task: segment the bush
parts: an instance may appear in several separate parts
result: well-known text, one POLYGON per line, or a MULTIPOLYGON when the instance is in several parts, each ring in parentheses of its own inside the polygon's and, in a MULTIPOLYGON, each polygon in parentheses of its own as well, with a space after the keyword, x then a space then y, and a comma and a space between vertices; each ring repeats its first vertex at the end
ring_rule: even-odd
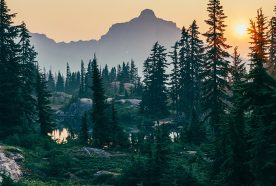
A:
POLYGON ((56 176, 65 176, 66 173, 69 173, 71 168, 75 166, 76 162, 76 158, 75 160, 69 153, 64 153, 63 151, 54 149, 56 150, 52 150, 49 154, 49 175, 56 176))
POLYGON ((4 175, 6 174, 1 174, 0 176, 2 179, 2 181, 1 186, 15 186, 15 182, 8 176, 4 175))
POLYGON ((49 138, 47 137, 43 137, 37 134, 26 134, 18 135, 20 134, 15 134, 9 137, 3 142, 9 145, 23 147, 27 149, 33 149, 39 146, 48 150, 52 149, 56 144, 49 138))

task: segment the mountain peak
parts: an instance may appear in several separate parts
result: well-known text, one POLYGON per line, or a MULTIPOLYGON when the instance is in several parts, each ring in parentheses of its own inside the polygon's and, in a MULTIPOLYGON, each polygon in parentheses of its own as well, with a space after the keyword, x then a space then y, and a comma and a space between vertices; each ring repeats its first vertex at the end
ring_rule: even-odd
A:
POLYGON ((142 11, 139 17, 152 18, 156 18, 156 16, 153 10, 149 9, 146 9, 142 11))

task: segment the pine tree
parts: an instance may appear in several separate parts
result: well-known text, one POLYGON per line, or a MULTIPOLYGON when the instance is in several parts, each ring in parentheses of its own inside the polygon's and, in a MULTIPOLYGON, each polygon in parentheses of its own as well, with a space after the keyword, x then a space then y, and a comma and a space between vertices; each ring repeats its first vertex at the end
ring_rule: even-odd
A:
POLYGON ((208 31, 203 35, 207 38, 206 59, 204 64, 203 75, 204 79, 203 86, 203 99, 205 114, 211 125, 215 138, 219 136, 219 132, 220 128, 219 124, 221 119, 221 117, 227 108, 226 104, 228 97, 227 90, 229 87, 227 80, 228 75, 229 71, 229 62, 227 58, 231 55, 226 51, 231 47, 225 43, 226 39, 224 36, 224 33, 226 26, 224 22, 227 16, 224 15, 223 8, 220 3, 220 0, 209 0, 208 7, 207 9, 209 13, 209 19, 205 21, 210 27, 208 31))
POLYGON ((129 83, 130 81, 130 67, 128 61, 127 63, 123 62, 122 67, 120 74, 118 74, 119 76, 118 81, 122 82, 123 83, 129 83))
POLYGON ((83 98, 85 95, 85 72, 84 63, 82 59, 81 63, 81 67, 80 80, 79 95, 80 98, 83 98))
POLYGON ((112 82, 116 81, 116 76, 117 76, 116 72, 116 68, 114 67, 113 67, 110 72, 109 76, 110 78, 110 82, 112 82))
POLYGON ((28 129, 32 128, 35 120, 34 115, 35 117, 35 100, 32 95, 34 90, 35 80, 34 82, 35 76, 35 66, 37 53, 35 52, 34 47, 31 46, 30 41, 30 35, 25 23, 22 23, 19 27, 19 34, 20 42, 19 40, 20 50, 19 56, 20 60, 20 68, 21 84, 20 82, 21 90, 21 108, 23 112, 23 115, 25 127, 25 133, 28 129))
POLYGON ((256 21, 251 20, 251 26, 249 30, 251 37, 251 45, 250 49, 251 63, 251 67, 244 90, 245 104, 247 111, 250 112, 249 118, 247 124, 249 129, 249 152, 251 156, 248 163, 251 171, 254 176, 254 185, 271 185, 276 182, 274 174, 276 157, 274 143, 275 145, 276 123, 275 125, 276 117, 276 92, 276 80, 269 76, 264 67, 268 60, 268 46, 269 40, 267 34, 267 19, 263 14, 260 8, 257 13, 256 21))
POLYGON ((151 79, 151 74, 150 74, 152 66, 150 66, 150 59, 148 58, 144 61, 143 68, 144 79, 143 82, 144 86, 143 87, 142 100, 140 104, 140 110, 143 114, 144 113, 148 110, 149 110, 150 96, 149 87, 150 87, 152 82, 151 79))
POLYGON ((145 185, 152 185, 157 186, 161 185, 162 180, 168 166, 169 157, 170 153, 170 149, 169 147, 171 140, 170 142, 169 135, 163 124, 162 126, 158 125, 155 130, 153 141, 150 146, 151 150, 148 156, 148 159, 145 168, 145 175, 146 175, 144 179, 145 185))
POLYGON ((117 79, 116 77, 117 81, 121 81, 122 77, 121 79, 122 68, 120 64, 117 66, 117 79))
POLYGON ((119 125, 117 114, 114 101, 112 101, 111 110, 112 115, 111 116, 111 122, 112 140, 112 146, 115 147, 127 147, 129 146, 128 139, 122 128, 119 125))
POLYGON ((47 84, 48 82, 47 88, 48 86, 48 90, 51 92, 54 92, 55 90, 55 80, 51 70, 49 70, 47 84))
POLYGON ((130 70, 129 74, 130 78, 130 83, 132 83, 136 85, 137 84, 138 76, 138 69, 135 64, 134 60, 132 58, 130 65, 130 70))
POLYGON ((205 57, 204 50, 203 41, 199 39, 200 32, 198 31, 199 27, 197 25, 196 21, 193 21, 192 25, 190 26, 188 30, 190 37, 189 44, 190 42, 190 53, 191 73, 192 84, 191 95, 192 101, 191 106, 193 110, 194 108, 196 112, 199 113, 201 112, 201 108, 200 104, 201 100, 201 90, 202 80, 201 73, 202 73, 204 57, 205 57))
POLYGON ((269 70, 274 77, 275 79, 276 75, 276 7, 275 5, 274 10, 275 16, 271 18, 270 27, 271 27, 270 30, 270 49, 269 54, 270 52, 269 61, 269 70))
POLYGON ((64 77, 62 76, 60 72, 58 72, 58 75, 56 85, 56 91, 59 92, 64 92, 65 88, 64 85, 64 77))
POLYGON ((110 146, 111 138, 111 133, 110 128, 106 114, 106 104, 105 100, 104 91, 101 75, 97 64, 97 60, 95 54, 92 63, 92 70, 93 68, 92 77, 93 82, 92 84, 92 88, 93 94, 92 98, 93 102, 93 110, 92 114, 93 126, 93 145, 97 147, 99 147, 110 146))
POLYGON ((167 65, 166 57, 167 55, 165 51, 166 49, 162 46, 157 43, 159 42, 156 42, 153 47, 152 52, 150 56, 145 62, 144 67, 145 65, 146 69, 144 69, 144 74, 145 78, 144 81, 145 87, 142 100, 141 107, 142 111, 147 114, 154 117, 162 117, 168 115, 169 112, 167 106, 167 90, 166 86, 167 84, 168 76, 165 72, 167 65))
POLYGON ((72 89, 71 84, 72 83, 71 80, 72 76, 71 78, 72 74, 71 73, 69 64, 67 62, 66 73, 65 88, 65 92, 67 93, 71 93, 71 87, 72 89))
POLYGON ((12 25, 13 23, 12 19, 15 17, 15 14, 10 14, 10 10, 8 8, 5 0, 1 0, 0 3, 0 91, 0 134, 1 138, 13 134, 18 131, 22 122, 23 114, 21 106, 21 101, 20 88, 21 84, 20 75, 20 64, 19 51, 20 53, 19 45, 15 43, 18 33, 18 28, 12 25))
POLYGON ((172 101, 172 106, 174 111, 178 112, 179 108, 178 106, 179 102, 179 87, 180 71, 179 67, 178 52, 178 43, 177 41, 173 47, 172 46, 173 51, 172 52, 171 51, 169 56, 171 57, 172 62, 171 62, 173 67, 172 71, 170 77, 171 75, 170 82, 170 94, 172 101))
POLYGON ((223 131, 227 142, 225 145, 226 147, 226 152, 224 162, 222 163, 220 176, 222 180, 221 185, 248 185, 250 182, 250 177, 249 168, 246 162, 248 158, 246 136, 245 125, 245 117, 243 103, 243 86, 245 82, 246 73, 245 64, 240 58, 240 56, 237 51, 237 47, 235 47, 233 57, 233 63, 231 67, 231 71, 232 95, 231 99, 232 105, 230 114, 223 131))
POLYGON ((80 136, 81 144, 84 145, 88 145, 89 134, 88 133, 89 128, 88 128, 87 113, 84 113, 83 117, 82 118, 82 123, 81 127, 80 136))
POLYGON ((107 87, 110 81, 109 76, 109 70, 107 65, 105 65, 104 69, 102 71, 102 76, 104 87, 108 88, 107 87))
POLYGON ((192 81, 191 77, 192 73, 191 70, 190 51, 189 35, 188 30, 183 27, 180 41, 179 42, 179 48, 180 46, 179 53, 179 66, 180 72, 179 85, 179 114, 184 115, 186 115, 186 120, 189 120, 189 112, 191 109, 191 100, 190 95, 191 97, 192 81))
POLYGON ((50 106, 50 102, 49 97, 50 99, 51 95, 47 88, 46 74, 41 74, 37 68, 36 82, 36 86, 37 102, 38 122, 40 126, 40 130, 42 135, 44 136, 48 136, 49 133, 51 133, 54 127, 54 123, 52 118, 52 114, 53 112, 50 106))
POLYGON ((85 77, 85 92, 87 97, 90 97, 92 93, 91 86, 92 88, 92 82, 93 70, 92 61, 90 60, 88 64, 87 71, 85 77))
POLYGON ((212 164, 211 175, 212 179, 216 181, 220 171, 220 167, 223 161, 225 154, 225 146, 223 146, 225 140, 225 136, 223 136, 221 131, 226 121, 226 112, 229 108, 229 85, 227 80, 229 72, 229 63, 228 59, 230 56, 227 50, 231 47, 226 44, 226 38, 224 37, 224 33, 226 26, 224 22, 227 17, 224 13, 223 8, 224 7, 220 4, 220 0, 209 0, 208 7, 207 9, 209 13, 209 19, 205 21, 210 27, 208 31, 204 35, 206 38, 207 43, 206 52, 206 58, 204 61, 202 72, 202 96, 203 114, 204 118, 210 129, 209 128, 210 137, 213 149, 211 151, 211 158, 214 160, 212 164))

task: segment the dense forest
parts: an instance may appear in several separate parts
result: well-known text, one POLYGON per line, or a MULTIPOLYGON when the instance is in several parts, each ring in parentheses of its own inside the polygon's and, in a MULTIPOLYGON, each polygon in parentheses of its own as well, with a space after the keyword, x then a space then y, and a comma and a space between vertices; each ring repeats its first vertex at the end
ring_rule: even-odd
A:
POLYGON ((10 11, 5 0, 0 0, 0 153, 4 152, 7 157, 19 153, 25 158, 18 163, 22 170, 20 179, 15 179, 0 166, 2 185, 107 185, 130 186, 198 186, 217 185, 240 186, 254 185, 259 186, 271 186, 276 184, 276 28, 276 5, 274 8, 275 16, 270 19, 264 15, 262 9, 256 10, 256 17, 250 20, 250 52, 247 60, 241 59, 238 46, 230 46, 225 35, 227 14, 225 15, 220 0, 210 0, 207 6, 208 16, 205 21, 209 28, 205 33, 200 33, 198 24, 194 20, 189 27, 183 27, 179 40, 168 49, 158 42, 154 43, 148 57, 143 63, 143 69, 138 69, 135 61, 123 62, 114 67, 99 66, 96 54, 88 62, 80 61, 79 71, 72 72, 68 63, 66 67, 66 75, 62 74, 60 69, 44 70, 36 59, 37 54, 30 41, 30 33, 25 23, 14 25, 13 19, 16 15, 10 11), (52 132, 62 128, 68 129, 68 137, 62 141, 56 141, 52 132), (85 110, 79 105, 83 102, 92 102, 85 110))

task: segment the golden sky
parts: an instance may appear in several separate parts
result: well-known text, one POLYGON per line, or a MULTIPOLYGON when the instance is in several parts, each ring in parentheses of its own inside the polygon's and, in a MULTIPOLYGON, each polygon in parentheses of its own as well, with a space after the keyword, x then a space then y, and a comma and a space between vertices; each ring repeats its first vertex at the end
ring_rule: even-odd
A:
MULTIPOLYGON (((115 23, 124 22, 128 21, 133 18, 138 16, 142 10, 148 8, 153 10, 158 17, 175 22, 178 27, 189 26, 195 18, 198 22, 201 32, 205 32, 208 28, 204 21, 207 17, 207 11, 206 11, 208 0, 7 0, 8 5, 11 10, 17 13, 16 23, 25 21, 30 31, 36 33, 44 33, 49 37, 57 41, 72 41, 81 40, 98 39, 107 32, 111 25, 115 23)), ((226 23, 228 26, 226 34, 229 44, 233 46, 238 45, 242 48, 246 47, 249 39, 244 36, 240 36, 236 32, 236 27, 248 24, 250 18, 255 18, 257 8, 263 8, 264 14, 270 18, 273 14, 274 5, 276 5, 275 0, 221 0, 221 3, 224 7, 224 13, 228 16, 226 23)))

